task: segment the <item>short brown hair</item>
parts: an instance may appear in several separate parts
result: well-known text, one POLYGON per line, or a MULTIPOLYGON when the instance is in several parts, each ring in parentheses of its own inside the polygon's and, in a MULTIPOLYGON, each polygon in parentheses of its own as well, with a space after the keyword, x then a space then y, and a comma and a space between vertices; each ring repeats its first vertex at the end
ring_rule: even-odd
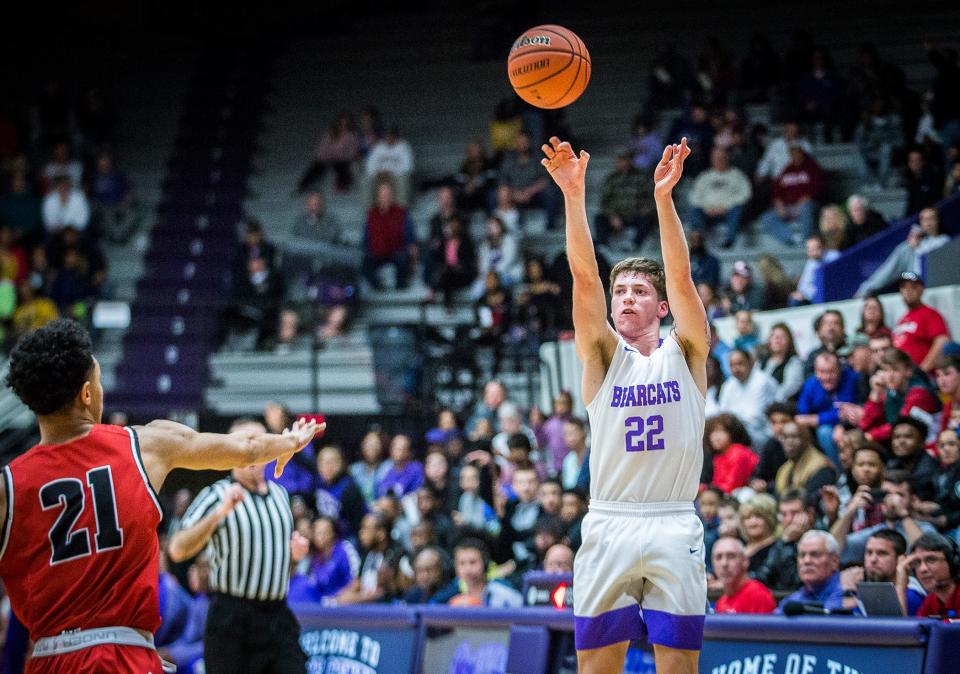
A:
POLYGON ((621 273, 630 272, 645 276, 657 292, 657 300, 668 300, 666 290, 665 275, 663 267, 660 263, 653 259, 638 257, 631 257, 618 262, 611 271, 610 278, 611 292, 616 279, 621 273))

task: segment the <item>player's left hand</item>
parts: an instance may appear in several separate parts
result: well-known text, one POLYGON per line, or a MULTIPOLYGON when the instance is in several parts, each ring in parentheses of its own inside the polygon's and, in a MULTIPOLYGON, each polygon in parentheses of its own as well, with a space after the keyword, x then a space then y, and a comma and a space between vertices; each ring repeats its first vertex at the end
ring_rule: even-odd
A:
POLYGON ((669 196, 682 175, 684 161, 692 151, 688 146, 686 137, 684 137, 679 145, 668 145, 664 150, 661 160, 655 169, 654 174, 655 189, 654 189, 655 197, 669 196))
POLYGON ((296 452, 300 451, 310 443, 314 438, 323 434, 326 428, 326 421, 318 425, 315 420, 298 419, 289 429, 285 429, 281 434, 285 436, 295 436, 298 447, 293 451, 278 457, 275 469, 275 478, 279 478, 287 464, 296 452))

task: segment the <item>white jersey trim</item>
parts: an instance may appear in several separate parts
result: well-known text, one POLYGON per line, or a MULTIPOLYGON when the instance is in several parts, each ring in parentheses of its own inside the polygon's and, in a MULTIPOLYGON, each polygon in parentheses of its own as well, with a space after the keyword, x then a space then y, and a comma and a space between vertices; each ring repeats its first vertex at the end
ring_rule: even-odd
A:
POLYGON ((131 439, 131 449, 134 461, 140 473, 147 491, 155 505, 162 521, 163 515, 163 511, 156 493, 150 482, 142 461, 138 437, 132 427, 124 427, 131 439))
POLYGON ((2 470, 5 491, 6 493, 6 515, 3 530, 0 534, 3 538, 0 541, 0 559, 2 559, 6 550, 12 530, 14 507, 14 496, 12 472, 8 466, 4 466, 2 470))

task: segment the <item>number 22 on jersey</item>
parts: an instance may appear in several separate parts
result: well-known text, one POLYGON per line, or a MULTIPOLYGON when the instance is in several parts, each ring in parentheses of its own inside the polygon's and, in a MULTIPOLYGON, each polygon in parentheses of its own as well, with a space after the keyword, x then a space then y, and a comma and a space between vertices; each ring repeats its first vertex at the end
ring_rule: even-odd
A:
POLYGON ((625 421, 625 426, 627 430, 625 438, 627 452, 635 452, 661 450, 665 448, 665 443, 662 436, 664 424, 662 415, 652 415, 647 417, 638 416, 628 417, 625 421))

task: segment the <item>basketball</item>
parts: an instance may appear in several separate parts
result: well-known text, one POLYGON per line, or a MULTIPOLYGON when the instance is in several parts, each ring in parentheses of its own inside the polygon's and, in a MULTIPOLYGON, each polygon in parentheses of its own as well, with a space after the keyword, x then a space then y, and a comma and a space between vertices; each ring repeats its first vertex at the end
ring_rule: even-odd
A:
POLYGON ((508 59, 508 77, 513 88, 523 100, 537 107, 549 109, 560 108, 571 104, 581 96, 590 80, 591 70, 590 55, 583 41, 572 31, 558 25, 541 25, 528 30, 518 37, 511 48, 508 59))

